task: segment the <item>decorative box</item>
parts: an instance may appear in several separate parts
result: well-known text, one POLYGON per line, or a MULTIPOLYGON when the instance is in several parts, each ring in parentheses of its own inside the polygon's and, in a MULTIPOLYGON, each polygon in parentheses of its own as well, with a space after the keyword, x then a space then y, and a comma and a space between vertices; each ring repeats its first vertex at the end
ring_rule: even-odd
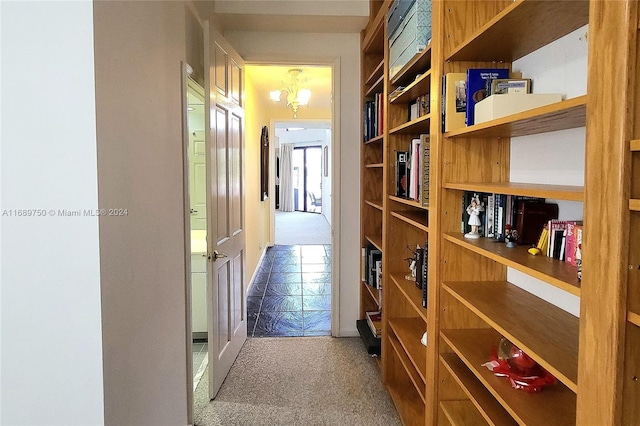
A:
POLYGON ((562 94, 495 94, 482 100, 475 105, 475 114, 474 124, 477 124, 514 114, 546 105, 562 101, 562 94))
POLYGON ((415 55, 423 50, 430 42, 432 31, 432 0, 395 0, 387 16, 389 35, 389 69, 390 77, 393 78, 415 55))

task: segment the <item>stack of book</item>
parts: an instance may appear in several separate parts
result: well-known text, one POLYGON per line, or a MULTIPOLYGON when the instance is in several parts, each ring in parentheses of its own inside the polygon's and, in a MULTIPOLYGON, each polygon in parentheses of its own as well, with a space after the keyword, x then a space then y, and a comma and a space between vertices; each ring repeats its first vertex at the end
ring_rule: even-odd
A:
POLYGON ((429 204, 430 160, 430 142, 429 135, 424 134, 419 137, 412 140, 408 151, 396 151, 396 196, 413 200, 425 206, 429 204))
POLYGON ((365 102, 364 113, 364 129, 363 127, 364 142, 374 138, 383 134, 383 107, 384 103, 382 99, 382 93, 374 93, 373 100, 365 102))

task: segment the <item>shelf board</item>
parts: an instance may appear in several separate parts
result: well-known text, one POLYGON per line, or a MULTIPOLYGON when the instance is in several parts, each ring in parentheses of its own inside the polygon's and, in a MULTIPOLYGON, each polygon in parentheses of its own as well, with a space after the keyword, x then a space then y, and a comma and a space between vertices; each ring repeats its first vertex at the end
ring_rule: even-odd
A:
POLYGON ((390 84, 393 86, 397 86, 401 82, 407 81, 408 82, 415 79, 415 74, 421 73, 428 69, 431 67, 432 46, 430 43, 428 46, 410 60, 394 77, 390 79, 390 84))
POLYGON ((394 383, 388 383, 387 388, 397 410, 403 425, 408 426, 424 426, 425 422, 425 403, 420 397, 418 393, 408 390, 406 386, 401 386, 394 383))
POLYGON ((382 136, 384 135, 379 135, 364 142, 365 145, 374 144, 372 143, 382 142, 384 137, 382 136))
POLYGON ((500 61, 511 62, 522 57, 587 24, 589 12, 589 4, 588 0, 562 1, 548 1, 516 0, 479 29, 452 52, 444 61, 500 61))
POLYGON ((379 290, 374 288, 363 281, 361 281, 362 284, 371 297, 376 303, 379 308, 380 306, 379 290))
POLYGON ((422 209, 428 210, 428 206, 425 206, 418 202, 412 199, 408 199, 395 196, 390 195, 392 196, 389 196, 389 200, 404 204, 410 206, 422 209))
POLYGON ((383 72, 384 60, 381 60, 379 64, 374 68, 370 75, 365 82, 365 86, 372 86, 374 81, 378 80, 382 77, 384 73, 383 72))
POLYGON ((408 134, 429 133, 430 129, 430 122, 431 114, 427 114, 409 122, 403 124, 394 128, 389 131, 390 134, 408 134))
POLYGON ((636 151, 640 151, 640 139, 636 140, 631 140, 630 145, 630 150, 635 152, 636 151))
POLYGON ((471 401, 467 400, 452 400, 450 401, 441 401, 440 406, 447 419, 452 426, 481 426, 488 424, 475 407, 471 401))
POLYGON ((390 100, 389 103, 394 104, 407 104, 415 102, 416 98, 419 96, 424 95, 429 93, 431 89, 431 71, 429 70, 421 75, 405 88, 402 93, 390 100))
POLYGON ((389 341, 393 349, 414 386, 423 404, 425 404, 425 388, 426 386, 423 378, 421 377, 403 348, 396 336, 390 335, 389 341))
POLYGON ((577 380, 579 319, 557 307, 508 282, 443 282, 443 288, 501 334, 524 351, 573 391, 577 393, 577 380))
POLYGON ((445 137, 453 138, 488 137, 514 137, 582 127, 586 125, 586 95, 585 95, 503 117, 482 123, 457 129, 444 134, 445 137))
POLYGON ((374 18, 367 26, 363 40, 361 44, 365 53, 376 53, 383 54, 384 46, 384 24, 386 20, 386 13, 382 7, 374 18))
POLYGON ((365 168, 383 168, 384 164, 382 163, 372 163, 371 164, 367 164, 366 163, 365 168))
POLYGON ((365 203, 370 206, 376 209, 381 211, 383 210, 382 201, 383 200, 365 200, 365 203))
POLYGON ((629 322, 630 322, 640 327, 640 314, 630 311, 628 311, 628 315, 627 317, 629 322))
POLYGON ((365 235, 366 240, 368 241, 375 246, 378 250, 382 251, 382 240, 380 236, 377 236, 365 235))
POLYGON ((513 248, 507 248, 505 243, 493 242, 491 238, 467 239, 460 233, 443 234, 444 239, 495 261, 506 266, 511 267, 533 277, 543 281, 577 296, 580 296, 580 283, 577 279, 576 267, 562 261, 541 255, 532 255, 527 252, 528 247, 520 246, 513 248))
POLYGON ((383 91, 383 87, 384 75, 380 75, 380 76, 365 93, 365 97, 371 96, 376 93, 380 93, 383 91))
POLYGON ((427 225, 427 220, 425 212, 407 211, 392 211, 391 216, 395 217, 425 232, 429 232, 429 229, 427 225))
POLYGON ((501 335, 492 329, 474 329, 470 330, 441 330, 441 337, 456 353, 464 363, 511 415, 519 423, 523 425, 576 425, 576 394, 560 383, 547 387, 541 392, 533 394, 513 389, 508 379, 496 376, 481 364, 488 361, 492 348, 498 345, 501 335))
POLYGON ((486 421, 489 425, 515 425, 516 423, 509 414, 465 365, 456 354, 450 353, 444 353, 439 355, 441 363, 446 368, 470 400, 480 414, 486 421))
POLYGON ((630 199, 629 202, 629 209, 635 211, 640 211, 640 199, 630 199))
POLYGON ((388 323, 407 355, 423 382, 426 382, 426 347, 422 345, 420 340, 426 328, 426 324, 424 320, 420 318, 389 318, 388 323))
POLYGON ((447 189, 454 189, 467 191, 491 193, 510 195, 531 196, 535 197, 556 199, 561 200, 582 202, 584 198, 584 186, 555 185, 508 182, 462 182, 460 183, 444 183, 443 187, 447 189))
POLYGON ((418 315, 426 322, 427 320, 427 309, 422 306, 422 291, 415 286, 415 281, 405 279, 401 273, 390 274, 391 280, 410 303, 418 315))

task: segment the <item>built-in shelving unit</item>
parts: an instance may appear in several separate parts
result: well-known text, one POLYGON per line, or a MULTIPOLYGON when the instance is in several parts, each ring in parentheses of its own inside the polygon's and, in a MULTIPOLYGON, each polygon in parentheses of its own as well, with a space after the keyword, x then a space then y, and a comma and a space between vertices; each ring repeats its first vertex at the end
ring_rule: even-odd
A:
POLYGON ((507 0, 464 2, 457 0, 433 0, 431 43, 390 79, 386 16, 392 1, 375 2, 376 15, 363 33, 363 101, 383 91, 384 133, 362 144, 362 245, 372 244, 383 253, 383 295, 363 284, 360 313, 374 306, 383 310, 381 374, 404 425, 623 425, 640 424, 640 171, 640 36, 640 8, 638 0, 603 1, 507 0), (442 131, 442 79, 446 73, 499 66, 528 74, 519 60, 531 55, 566 73, 554 55, 544 57, 546 49, 579 38, 587 66, 580 78, 587 82, 585 91, 568 90, 562 101, 447 132, 442 131), (578 279, 577 268, 566 262, 529 253, 526 246, 511 248, 486 238, 466 239, 461 232, 462 198, 467 191, 549 199, 567 209, 584 217, 582 281, 578 279), (556 170, 555 179, 513 179, 514 163, 525 161, 520 143, 547 149, 550 142, 570 132, 575 151, 584 153, 584 184, 564 184, 561 170, 556 170), (503 338, 510 340, 556 378, 556 383, 535 394, 521 392, 483 366, 503 338), (411 141, 428 133, 430 144, 429 201, 424 203, 396 196, 396 151, 407 151, 411 141), (423 294, 410 274, 408 263, 413 247, 428 245, 427 307, 423 307, 423 294), (410 120, 409 105, 428 93, 430 112, 410 120), (426 331, 426 347, 419 341, 426 331))

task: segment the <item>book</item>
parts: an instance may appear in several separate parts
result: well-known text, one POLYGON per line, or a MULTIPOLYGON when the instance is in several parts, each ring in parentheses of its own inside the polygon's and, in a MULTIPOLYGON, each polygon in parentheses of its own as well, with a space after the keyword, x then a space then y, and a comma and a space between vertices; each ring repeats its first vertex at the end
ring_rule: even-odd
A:
POLYGON ((407 174, 407 163, 409 155, 409 152, 405 151, 396 151, 396 196, 406 198, 408 195, 408 180, 409 178, 407 174))
POLYGON ((498 94, 526 94, 531 93, 531 79, 519 79, 509 78, 505 79, 499 78, 501 79, 494 79, 491 84, 489 95, 498 94))
POLYGON ((428 242, 425 242, 423 249, 423 259, 422 268, 420 272, 422 275, 422 306, 427 309, 428 279, 428 242))
POLYGON ((411 140, 410 155, 408 166, 410 176, 409 181, 408 198, 418 201, 419 199, 419 191, 421 171, 420 165, 421 157, 421 140, 416 138, 411 140))
POLYGON ((377 288, 376 281, 377 283, 376 263, 377 261, 381 261, 382 257, 382 253, 379 249, 371 248, 368 253, 368 278, 367 282, 371 287, 377 288))
POLYGON ((486 211, 486 237, 493 238, 495 237, 494 228, 494 218, 495 200, 496 194, 488 194, 487 198, 486 211))
POLYGON ((382 315, 380 311, 373 312, 366 312, 365 314, 367 322, 373 335, 377 338, 381 337, 382 331, 382 315))
POLYGON ((417 288, 422 289, 424 284, 423 279, 423 264, 425 259, 424 256, 424 249, 418 246, 414 253, 414 259, 416 263, 416 276, 415 283, 417 288))
POLYGON ((547 256, 560 260, 564 260, 563 256, 565 252, 563 245, 566 241, 566 237, 565 233, 568 223, 577 224, 582 223, 577 221, 572 221, 552 219, 548 222, 549 240, 549 245, 547 249, 547 256))
POLYGON ((448 132, 465 126, 465 115, 467 107, 466 92, 466 73, 447 73, 443 78, 442 116, 442 126, 443 132, 448 132))
POLYGON ((517 243, 523 245, 528 245, 537 243, 544 226, 549 220, 558 218, 558 205, 544 202, 545 201, 520 200, 517 204, 515 226, 518 234, 517 243))
POLYGON ((430 138, 428 134, 421 134, 420 137, 422 153, 422 159, 421 163, 422 173, 422 178, 420 192, 420 201, 423 206, 429 206, 429 196, 430 174, 430 138))
POLYGON ((583 233, 583 229, 582 225, 578 225, 574 228, 575 232, 575 244, 576 248, 575 253, 575 259, 577 270, 577 279, 581 282, 582 272, 582 247, 583 233))
POLYGON ((565 261, 573 266, 576 266, 576 261, 575 257, 576 253, 576 228, 577 224, 569 223, 566 230, 566 246, 565 250, 566 254, 565 257, 565 261))
POLYGON ((467 70, 466 83, 466 108, 465 123, 468 127, 474 124, 474 112, 476 103, 477 103, 489 96, 486 88, 491 86, 492 81, 496 79, 505 79, 509 77, 509 70, 496 68, 472 68, 467 70))

